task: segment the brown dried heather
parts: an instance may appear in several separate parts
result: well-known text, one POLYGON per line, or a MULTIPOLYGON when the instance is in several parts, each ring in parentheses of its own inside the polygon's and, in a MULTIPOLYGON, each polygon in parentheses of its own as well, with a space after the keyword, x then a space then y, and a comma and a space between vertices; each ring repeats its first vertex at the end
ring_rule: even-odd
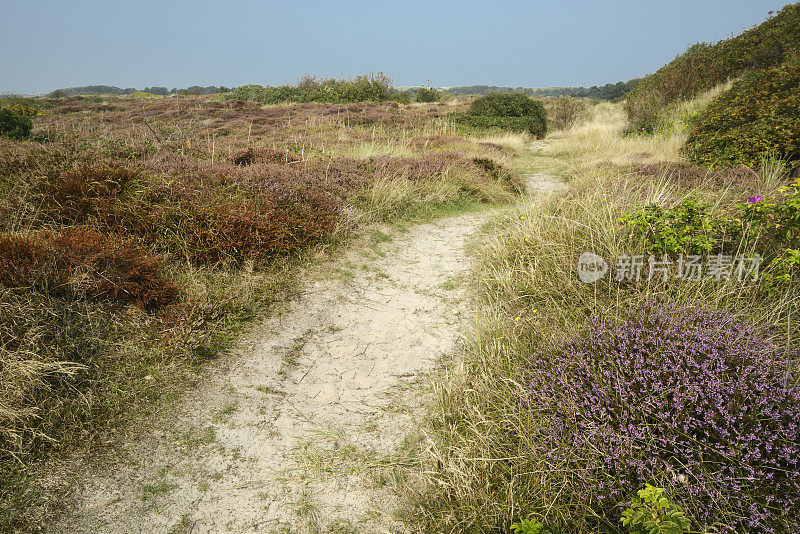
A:
POLYGON ((69 277, 69 270, 56 259, 50 243, 41 237, 14 233, 0 234, 0 285, 10 288, 27 287, 36 287, 44 289, 57 288, 66 283, 69 277))
POLYGON ((39 192, 42 198, 41 206, 48 219, 67 224, 82 224, 91 216, 96 216, 100 210, 98 208, 108 203, 102 200, 112 199, 121 193, 126 186, 141 177, 137 170, 110 161, 95 166, 78 168, 65 173, 49 176, 39 187, 39 192))
POLYGON ((83 295, 93 299, 132 303, 148 310, 169 303, 176 297, 177 287, 161 275, 162 266, 159 260, 150 256, 138 246, 130 241, 114 241, 103 236, 95 229, 90 227, 81 227, 35 235, 13 234, 0 235, 0 284, 10 288, 28 287, 54 295, 68 293, 79 297, 83 295))
POLYGON ((240 189, 247 191, 248 195, 229 198, 210 198, 198 203, 187 203, 183 206, 186 211, 185 228, 188 252, 193 262, 201 264, 230 259, 238 261, 264 256, 293 253, 333 233, 340 218, 341 202, 334 196, 325 192, 312 175, 304 174, 308 181, 282 181, 268 174, 255 172, 250 175, 236 178, 240 189))

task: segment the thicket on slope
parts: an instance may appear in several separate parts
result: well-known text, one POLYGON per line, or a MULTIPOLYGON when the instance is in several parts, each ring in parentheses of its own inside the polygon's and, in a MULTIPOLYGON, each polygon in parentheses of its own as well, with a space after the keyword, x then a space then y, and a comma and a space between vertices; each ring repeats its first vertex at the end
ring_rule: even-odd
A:
POLYGON ((627 95, 627 109, 630 126, 635 130, 648 129, 651 122, 651 115, 660 113, 665 105, 690 98, 717 85, 751 70, 757 70, 778 66, 800 52, 800 4, 796 3, 787 6, 767 21, 735 37, 714 44, 702 43, 695 44, 684 53, 652 75, 645 78, 627 95))
POLYGON ((690 160, 700 165, 711 166, 728 166, 741 164, 756 167, 766 155, 796 163, 800 161, 800 60, 795 60, 774 68, 750 72, 734 84, 730 90, 718 97, 692 121, 692 127, 685 149, 690 160))
POLYGON ((547 130, 547 113, 542 103, 529 97, 523 93, 492 93, 474 100, 466 113, 452 115, 457 121, 471 126, 487 128, 494 127, 516 131, 526 131, 538 138, 545 137, 547 130))

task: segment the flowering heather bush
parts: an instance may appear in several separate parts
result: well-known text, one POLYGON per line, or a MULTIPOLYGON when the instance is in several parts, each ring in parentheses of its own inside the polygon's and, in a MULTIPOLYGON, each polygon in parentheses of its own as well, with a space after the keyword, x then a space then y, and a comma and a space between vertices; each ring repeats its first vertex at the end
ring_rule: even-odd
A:
POLYGON ((726 532, 800 532, 800 394, 796 364, 761 328, 723 312, 650 302, 624 315, 619 322, 595 316, 583 331, 554 348, 537 351, 532 358, 523 396, 523 406, 542 417, 530 454, 548 459, 554 470, 569 478, 569 499, 592 509, 600 516, 613 523, 636 490, 650 482, 665 488, 700 526, 714 526, 726 532))

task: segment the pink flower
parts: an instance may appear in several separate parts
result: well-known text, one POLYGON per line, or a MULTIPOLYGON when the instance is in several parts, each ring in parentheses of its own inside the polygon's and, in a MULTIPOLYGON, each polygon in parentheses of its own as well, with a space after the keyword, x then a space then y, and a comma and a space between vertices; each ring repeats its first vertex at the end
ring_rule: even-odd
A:
POLYGON ((759 202, 764 198, 760 195, 756 195, 748 198, 748 203, 750 204, 754 204, 759 202))

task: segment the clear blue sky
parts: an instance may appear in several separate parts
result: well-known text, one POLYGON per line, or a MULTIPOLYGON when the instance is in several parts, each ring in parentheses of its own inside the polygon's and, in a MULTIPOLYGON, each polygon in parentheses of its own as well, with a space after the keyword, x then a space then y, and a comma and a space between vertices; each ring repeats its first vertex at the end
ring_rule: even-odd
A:
POLYGON ((781 8, 789 0, 558 0, 496 1, 342 0, 256 1, 86 0, 3 0, 0 36, 0 92, 42 93, 60 87, 106 83, 123 87, 262 84, 293 83, 303 72, 336 77, 380 70, 391 76, 397 86, 416 85, 430 80, 436 86, 480 84, 531 86, 597 85, 651 73, 694 42, 724 39, 766 19, 769 11, 781 8))

